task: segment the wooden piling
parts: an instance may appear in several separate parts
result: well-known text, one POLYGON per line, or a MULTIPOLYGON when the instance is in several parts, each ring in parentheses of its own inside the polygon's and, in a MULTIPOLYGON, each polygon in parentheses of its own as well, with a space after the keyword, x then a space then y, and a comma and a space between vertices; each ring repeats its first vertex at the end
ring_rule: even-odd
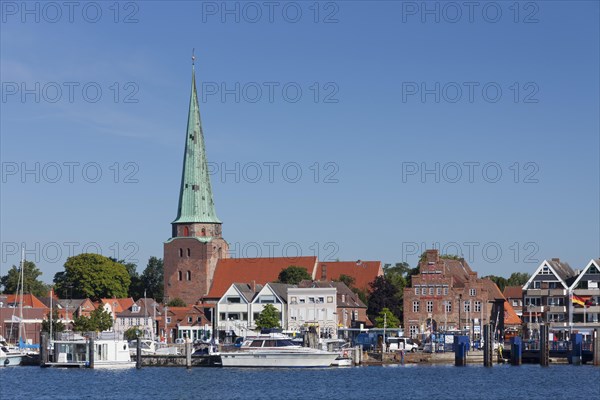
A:
POLYGON ((95 348, 94 339, 92 338, 90 338, 88 343, 89 359, 89 368, 94 369, 95 359, 95 348))
POLYGON ((540 360, 540 366, 549 366, 549 349, 548 334, 548 330, 546 325, 540 325, 540 348, 539 352, 540 360))
POLYGON ((186 341, 185 346, 186 364, 186 368, 191 368, 192 364, 192 360, 191 356, 192 352, 192 344, 190 341, 186 341))
POLYGON ((593 365, 596 366, 600 366, 600 330, 598 329, 594 329, 593 334, 593 365))
POLYGON ((141 354, 141 339, 138 337, 136 340, 136 367, 137 369, 141 369, 142 365, 141 354))
POLYGON ((48 334, 44 332, 41 332, 40 337, 40 365, 41 367, 45 367, 48 361, 48 334))
POLYGON ((483 362, 484 366, 489 367, 493 366, 493 346, 491 338, 493 336, 490 334, 491 330, 491 326, 487 323, 483 328, 483 332, 484 344, 483 349, 484 353, 483 362))

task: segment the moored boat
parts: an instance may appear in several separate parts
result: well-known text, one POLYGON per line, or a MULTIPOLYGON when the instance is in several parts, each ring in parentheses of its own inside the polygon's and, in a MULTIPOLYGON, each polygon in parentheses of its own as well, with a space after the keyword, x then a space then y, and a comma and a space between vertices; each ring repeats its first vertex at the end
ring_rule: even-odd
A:
POLYGON ((329 367, 339 355, 339 353, 304 347, 297 345, 288 337, 280 333, 272 333, 249 337, 242 343, 239 351, 231 352, 221 352, 222 367, 261 367, 268 368, 281 367, 285 368, 302 367, 329 367))

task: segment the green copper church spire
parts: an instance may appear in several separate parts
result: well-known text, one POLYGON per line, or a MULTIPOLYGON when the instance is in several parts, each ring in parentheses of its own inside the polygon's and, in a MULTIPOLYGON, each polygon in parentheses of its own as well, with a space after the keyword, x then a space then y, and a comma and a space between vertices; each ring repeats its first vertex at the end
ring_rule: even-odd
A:
POLYGON ((177 217, 173 223, 221 223, 216 214, 213 200, 206 155, 195 81, 195 56, 192 55, 192 84, 189 107, 185 151, 177 217))

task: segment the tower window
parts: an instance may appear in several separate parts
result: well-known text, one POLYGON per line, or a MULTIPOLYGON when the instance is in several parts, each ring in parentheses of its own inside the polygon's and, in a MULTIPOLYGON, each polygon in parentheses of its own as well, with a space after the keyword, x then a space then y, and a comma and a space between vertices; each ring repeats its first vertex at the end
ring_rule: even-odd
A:
POLYGON ((179 256, 180 258, 183 257, 183 250, 181 247, 179 250, 179 256))
POLYGON ((202 237, 206 236, 206 229, 204 228, 202 228, 201 232, 201 236, 204 236, 202 237))
POLYGON ((178 280, 181 281, 182 279, 182 271, 178 271, 178 280))
POLYGON ((189 258, 191 256, 191 252, 190 248, 187 248, 187 257, 189 258))
POLYGON ((189 235, 189 228, 188 226, 184 226, 183 231, 183 236, 188 237, 189 235))
POLYGON ((186 279, 189 281, 191 281, 191 271, 188 270, 186 274, 186 279))

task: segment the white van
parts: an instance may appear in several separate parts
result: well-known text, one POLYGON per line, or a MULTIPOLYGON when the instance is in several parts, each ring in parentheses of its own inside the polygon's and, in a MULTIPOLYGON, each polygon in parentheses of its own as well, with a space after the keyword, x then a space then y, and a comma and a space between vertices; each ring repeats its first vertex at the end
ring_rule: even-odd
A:
POLYGON ((411 338, 407 338, 401 337, 402 338, 394 337, 388 337, 386 341, 388 345, 388 350, 390 351, 405 350, 403 351, 417 352, 418 345, 413 342, 411 338))

